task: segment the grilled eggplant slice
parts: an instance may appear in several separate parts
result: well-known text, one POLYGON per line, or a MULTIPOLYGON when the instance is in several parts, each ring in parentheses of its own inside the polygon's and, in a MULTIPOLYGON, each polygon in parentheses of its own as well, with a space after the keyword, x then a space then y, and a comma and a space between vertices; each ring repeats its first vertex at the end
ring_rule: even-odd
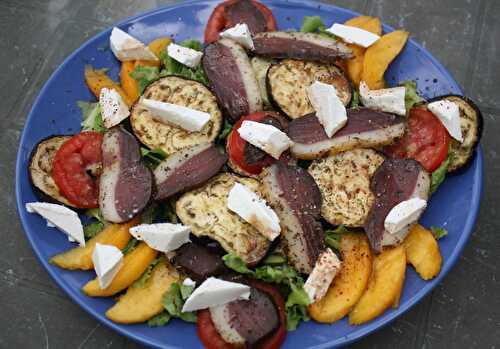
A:
POLYGON ((350 102, 352 94, 351 84, 341 69, 333 64, 325 64, 314 62, 307 62, 296 60, 288 59, 272 65, 268 70, 266 81, 268 94, 273 105, 291 118, 295 119, 314 112, 314 108, 309 101, 307 93, 307 89, 313 82, 318 81, 333 85, 336 89, 339 97, 346 107, 350 102))
POLYGON ((375 172, 371 179, 370 188, 375 196, 375 201, 372 206, 364 225, 365 230, 369 239, 372 249, 377 253, 381 252, 383 246, 396 245, 401 243, 406 236, 411 226, 409 226, 398 234, 391 234, 385 231, 384 224, 385 219, 392 208, 401 202, 413 198, 419 198, 425 200, 429 199, 430 187, 430 175, 416 160, 410 159, 386 159, 382 164, 375 172))
POLYGON ((203 183, 218 173, 227 160, 227 155, 221 153, 211 142, 202 144, 187 148, 173 154, 159 164, 154 173, 156 188, 155 200, 164 200, 174 195, 184 191, 189 190, 203 183))
POLYGON ((270 245, 269 241, 253 227, 240 218, 237 214, 229 210, 227 206, 227 197, 231 189, 237 182, 247 186, 254 191, 259 191, 259 182, 254 179, 241 177, 227 173, 222 173, 211 180, 202 187, 184 194, 176 202, 176 212, 183 224, 189 225, 196 236, 207 236, 219 242, 226 251, 240 257, 249 265, 253 265, 259 262, 265 255, 270 245))
POLYGON ((105 220, 115 223, 121 223, 130 220, 139 214, 146 206, 149 202, 151 197, 153 184, 153 177, 151 172, 141 160, 138 143, 134 136, 120 127, 115 127, 108 130, 104 135, 102 145, 103 170, 99 180, 99 206, 105 220))
POLYGON ((62 194, 56 184, 52 177, 52 162, 58 150, 71 136, 53 136, 39 142, 31 154, 29 169, 29 173, 32 185, 35 190, 35 194, 43 200, 48 202, 59 203, 69 206, 74 207, 62 194))
POLYGON ((313 178, 306 170, 296 166, 287 165, 281 162, 277 162, 264 170, 262 177, 262 191, 267 200, 279 217, 282 227, 282 240, 284 244, 284 249, 292 266, 302 273, 310 274, 319 255, 325 249, 324 242, 323 230, 319 221, 321 206, 321 193, 313 178))
POLYGON ((251 60, 251 64, 255 74, 259 87, 264 108, 268 109, 272 106, 267 92, 266 79, 267 81, 267 73, 271 65, 276 62, 273 60, 255 56, 251 60))
POLYGON ((370 188, 370 179, 374 173, 384 160, 382 156, 372 149, 354 149, 313 161, 308 169, 320 189, 322 196, 322 201, 321 214, 325 220, 334 225, 344 225, 350 227, 362 227, 370 210, 375 198, 370 188))
POLYGON ((463 142, 461 143, 454 139, 450 140, 451 161, 448 168, 448 172, 454 172, 462 168, 465 168, 472 160, 482 135, 483 125, 483 117, 481 112, 475 103, 466 97, 455 95, 447 95, 443 96, 437 97, 429 101, 430 102, 441 100, 447 100, 456 103, 459 107, 461 122, 461 127, 463 138, 463 142))
POLYGON ((223 120, 222 114, 218 106, 215 96, 201 83, 175 76, 168 76, 158 80, 147 87, 144 93, 145 98, 151 99, 183 106, 209 113, 210 119, 200 132, 189 132, 177 127, 159 122, 153 119, 149 111, 138 103, 132 107, 130 119, 132 127, 134 133, 140 141, 151 149, 159 148, 169 155, 186 148, 204 143, 208 143, 215 140, 222 126, 223 120))
POLYGON ((296 158, 309 160, 318 158, 327 152, 336 153, 356 148, 381 147, 392 143, 404 134, 405 126, 405 118, 403 117, 366 108, 347 109, 348 122, 346 126, 329 138, 326 134, 324 129, 315 115, 311 114, 295 120, 289 123, 288 136, 295 142, 291 148, 291 152, 296 158))
POLYGON ((228 39, 221 39, 216 42, 206 47, 202 61, 203 67, 210 82, 212 88, 220 103, 229 116, 235 121, 244 115, 248 115, 263 109, 262 98, 255 74, 246 51, 239 45, 233 41, 228 39))
POLYGON ((253 40, 255 48, 254 52, 259 56, 281 59, 288 58, 334 64, 339 59, 346 59, 352 57, 352 51, 344 44, 332 38, 327 38, 315 33, 291 32, 284 32, 277 31, 273 32, 265 32, 254 35, 253 40))

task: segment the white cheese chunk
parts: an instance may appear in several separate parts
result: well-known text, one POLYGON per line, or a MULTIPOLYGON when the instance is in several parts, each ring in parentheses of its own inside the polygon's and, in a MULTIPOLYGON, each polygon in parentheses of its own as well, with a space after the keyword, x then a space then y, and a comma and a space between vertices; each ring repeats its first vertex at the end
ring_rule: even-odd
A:
POLYGON ((243 284, 227 281, 212 277, 207 279, 197 288, 194 291, 184 304, 182 312, 189 312, 207 308, 228 303, 232 301, 243 299, 248 300, 250 296, 250 287, 243 284))
POLYGON ((325 30, 329 32, 340 38, 344 41, 348 43, 352 43, 366 48, 370 46, 380 39, 380 36, 359 28, 341 24, 336 23, 331 27, 325 30))
POLYGON ((26 210, 30 213, 36 213, 38 214, 47 220, 47 226, 51 227, 55 227, 66 234, 70 238, 79 243, 80 246, 85 247, 85 240, 81 221, 76 212, 62 205, 42 202, 33 202, 31 203, 26 203, 26 210))
POLYGON ((268 206, 264 200, 246 186, 239 183, 235 183, 228 195, 227 205, 229 209, 239 215, 244 220, 253 226, 263 235, 268 239, 272 241, 279 235, 281 230, 280 225, 280 221, 276 213, 268 206))
POLYGON ((190 227, 181 224, 163 223, 158 223, 156 224, 142 224, 129 229, 131 235, 138 240, 144 241, 148 246, 155 250, 166 253, 177 249, 184 244, 190 242, 189 235, 191 231, 190 227))
POLYGON ((123 255, 122 251, 115 246, 96 243, 92 256, 92 259, 94 266, 95 271, 97 275, 100 288, 104 289, 108 287, 123 265, 123 255))
POLYGON ((122 30, 116 27, 114 27, 111 33, 110 40, 110 46, 112 51, 118 60, 122 61, 141 60, 150 60, 157 61, 158 59, 154 53, 143 43, 122 30))
POLYGON ((463 139, 461 127, 460 113, 459 108, 457 104, 453 102, 445 100, 435 101, 427 105, 428 110, 432 112, 441 122, 445 126, 451 137, 462 143, 463 139))
POLYGON ((413 198, 401 202, 392 208, 386 217, 384 223, 384 227, 386 231, 390 234, 397 234, 411 225, 417 222, 417 221, 427 206, 427 202, 425 200, 418 198, 413 198))
POLYGON ((360 99, 364 106, 370 108, 403 116, 407 115, 406 114, 405 99, 406 89, 404 86, 375 90, 370 90, 365 82, 361 80, 359 87, 360 99))
POLYGON ((196 282, 190 278, 189 277, 185 279, 184 278, 183 285, 186 286, 190 287, 194 287, 196 286, 196 282))
POLYGON ((210 119, 210 114, 205 112, 200 111, 186 107, 169 103, 162 102, 152 99, 140 98, 140 104, 151 112, 154 119, 162 123, 174 125, 190 132, 198 132, 205 126, 210 119))
POLYGON ((240 23, 235 26, 228 29, 220 33, 220 37, 230 39, 238 43, 245 48, 250 50, 254 50, 254 45, 250 31, 246 23, 240 23))
POLYGON ((307 91, 309 99, 314 109, 315 109, 317 118, 324 128, 327 135, 331 137, 347 124, 347 113, 344 105, 338 96, 334 86, 317 81, 316 81, 308 87, 307 91))
POLYGON ((167 52, 170 57, 175 60, 191 68, 196 68, 200 64, 203 54, 202 52, 189 48, 185 47, 172 43, 167 46, 167 52))
POLYGON ((110 128, 117 125, 122 121, 127 118, 130 114, 129 109, 127 105, 123 100, 120 94, 114 89, 102 88, 100 93, 99 102, 101 110, 102 118, 105 127, 110 128))
POLYGON ((252 121, 243 121, 243 122, 238 130, 239 135, 246 141, 271 155, 274 159, 279 159, 282 153, 294 144, 286 134, 274 126, 252 121))
POLYGON ((324 297, 330 285, 341 267, 341 262, 333 251, 329 247, 325 251, 320 254, 311 273, 304 284, 304 290, 308 295, 311 302, 312 303, 316 302, 324 297))

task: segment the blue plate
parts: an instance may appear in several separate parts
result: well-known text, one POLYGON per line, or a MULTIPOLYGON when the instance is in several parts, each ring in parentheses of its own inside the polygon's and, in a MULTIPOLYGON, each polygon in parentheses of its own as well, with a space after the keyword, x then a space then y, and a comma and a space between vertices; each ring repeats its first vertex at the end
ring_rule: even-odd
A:
MULTIPOLYGON (((202 346, 196 335, 195 326, 175 320, 163 328, 150 328, 145 325, 119 325, 108 320, 103 314, 115 302, 111 299, 92 299, 83 295, 80 289, 87 281, 94 277, 94 273, 65 271, 49 264, 48 259, 53 255, 74 247, 62 234, 47 226, 41 217, 25 212, 25 203, 37 200, 30 184, 27 168, 31 151, 40 140, 51 135, 76 133, 80 128, 81 116, 75 101, 82 100, 91 101, 96 100, 84 84, 83 75, 84 65, 89 63, 96 67, 110 68, 110 74, 116 79, 120 66, 109 49, 110 28, 91 39, 66 59, 45 84, 30 112, 21 138, 16 167, 16 195, 19 214, 28 239, 41 262, 52 277, 74 301, 104 324, 143 344, 160 348, 196 348, 202 346)), ((457 260, 471 232, 476 219, 480 200, 482 183, 482 157, 480 149, 470 167, 464 173, 448 178, 433 197, 421 222, 426 226, 440 226, 449 230, 449 235, 439 243, 443 257, 443 267, 438 277, 428 283, 419 278, 412 268, 408 269, 399 309, 391 309, 370 323, 360 326, 350 326, 346 319, 331 325, 316 324, 312 321, 301 325, 298 330, 289 333, 283 348, 327 348, 344 345, 360 338, 386 325, 418 302, 438 284, 457 260)), ((143 41, 148 42, 158 37, 172 34, 178 40, 190 38, 202 39, 206 22, 217 1, 188 2, 155 10, 129 19, 116 25, 143 41)), ((391 84, 408 79, 417 79, 419 92, 426 98, 452 93, 461 94, 460 88, 443 66, 428 51, 411 39, 402 53, 391 65, 385 79, 391 84)), ((263 2, 273 10, 280 29, 298 29, 305 15, 320 15, 326 24, 343 21, 360 14, 333 6, 311 2, 278 0, 263 2)), ((384 32, 393 31, 391 27, 384 25, 384 32)))

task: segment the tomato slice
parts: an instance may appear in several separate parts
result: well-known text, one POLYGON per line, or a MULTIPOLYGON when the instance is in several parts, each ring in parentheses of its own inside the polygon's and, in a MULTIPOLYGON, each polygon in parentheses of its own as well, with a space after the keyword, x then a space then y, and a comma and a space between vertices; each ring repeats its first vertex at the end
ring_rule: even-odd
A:
MULTIPOLYGON (((226 8, 230 5, 242 0, 229 0, 223 2, 216 6, 209 19, 207 25, 205 32, 205 44, 209 44, 213 42, 218 40, 220 32, 239 23, 231 23, 226 15, 226 8)), ((252 4, 261 12, 265 19, 266 23, 266 27, 267 31, 275 31, 277 27, 276 22, 271 10, 260 2, 253 0, 251 0, 252 4)))
POLYGON ((414 108, 410 112, 407 129, 405 135, 393 145, 384 148, 384 152, 390 156, 402 158, 412 158, 416 160, 429 172, 435 171, 447 157, 450 137, 446 129, 435 115, 426 109, 414 108))
MULTIPOLYGON (((232 163, 249 174, 256 175, 260 174, 263 168, 270 165, 276 161, 274 158, 268 155, 262 160, 250 164, 245 161, 245 147, 249 145, 239 134, 237 131, 243 122, 244 121, 254 121, 259 122, 268 117, 272 117, 278 120, 283 120, 283 117, 276 113, 272 112, 256 112, 256 113, 243 117, 234 125, 233 129, 228 138, 227 145, 227 152, 232 163)), ((283 152, 281 159, 287 156, 287 154, 283 152)))
POLYGON ((101 147, 103 135, 97 132, 83 132, 72 137, 61 146, 54 157, 52 175, 56 184, 64 196, 74 205, 79 208, 93 208, 98 207, 98 185, 88 172, 89 169, 94 168, 101 165, 102 160, 101 147))
MULTIPOLYGON (((273 335, 264 341, 260 347, 260 349, 275 349, 279 348, 286 338, 286 316, 284 300, 278 290, 272 285, 262 282, 254 280, 250 280, 249 285, 263 291, 271 297, 278 310, 280 321, 280 325, 273 335)), ((210 313, 208 309, 203 309, 205 310, 198 311, 197 332, 200 339, 204 346, 208 349, 236 349, 234 345, 228 343, 221 337, 211 319, 210 313)))

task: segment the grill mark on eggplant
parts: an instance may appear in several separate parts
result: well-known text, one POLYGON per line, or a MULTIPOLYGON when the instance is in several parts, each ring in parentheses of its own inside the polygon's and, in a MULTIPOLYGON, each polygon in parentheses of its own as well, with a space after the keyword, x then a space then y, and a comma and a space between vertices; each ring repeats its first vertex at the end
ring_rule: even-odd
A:
POLYGON ((138 142, 132 135, 120 127, 116 127, 109 130, 105 133, 102 145, 103 159, 103 171, 100 178, 99 191, 99 203, 105 219, 112 222, 118 223, 127 221, 131 219, 142 211, 149 201, 152 193, 152 173, 141 161, 138 142))
POLYGON ((262 101, 258 84, 253 70, 248 57, 245 51, 242 47, 230 40, 226 39, 222 39, 209 45, 205 50, 202 62, 203 67, 210 82, 212 88, 220 103, 232 119, 236 120, 243 115, 247 115, 262 109, 262 101))
POLYGON ((384 222, 387 215, 393 207, 400 203, 413 197, 428 198, 430 182, 428 174, 418 162, 412 159, 386 159, 382 164, 375 172, 371 180, 370 187, 375 196, 375 201, 372 206, 366 220, 364 227, 370 242, 372 249, 377 253, 381 251, 382 245, 382 240, 385 233, 384 222), (420 180, 423 174, 425 176, 424 181, 420 180))
MULTIPOLYGON (((262 161, 269 155, 265 152, 257 147, 247 142, 246 141, 243 154, 245 163, 251 165, 262 161)), ((286 132, 287 122, 285 119, 278 114, 274 113, 270 113, 262 119, 258 122, 274 126, 280 130, 286 132)))
POLYGON ((189 243, 181 246, 176 252, 174 262, 177 268, 188 275, 192 279, 199 283, 203 282, 207 278, 211 276, 219 276, 229 271, 225 266, 220 256, 203 246, 193 243, 189 243))
POLYGON ((156 183, 156 189, 155 200, 164 200, 174 195, 194 188, 203 183, 218 173, 227 160, 227 155, 219 152, 213 144, 204 144, 202 145, 193 147, 185 150, 173 155, 165 160, 158 166, 154 172, 156 183))
POLYGON ((239 0, 225 7, 225 12, 226 18, 228 22, 227 28, 232 27, 240 23, 246 23, 251 33, 254 34, 261 32, 264 32, 268 30, 266 20, 261 11, 249 0, 239 0))
POLYGON ((352 54, 351 50, 343 44, 333 39, 323 37, 315 33, 289 32, 268 32, 256 34, 253 39, 256 54, 265 57, 282 59, 289 58, 311 61, 317 61, 327 63, 334 63, 340 58, 350 58, 352 54))

